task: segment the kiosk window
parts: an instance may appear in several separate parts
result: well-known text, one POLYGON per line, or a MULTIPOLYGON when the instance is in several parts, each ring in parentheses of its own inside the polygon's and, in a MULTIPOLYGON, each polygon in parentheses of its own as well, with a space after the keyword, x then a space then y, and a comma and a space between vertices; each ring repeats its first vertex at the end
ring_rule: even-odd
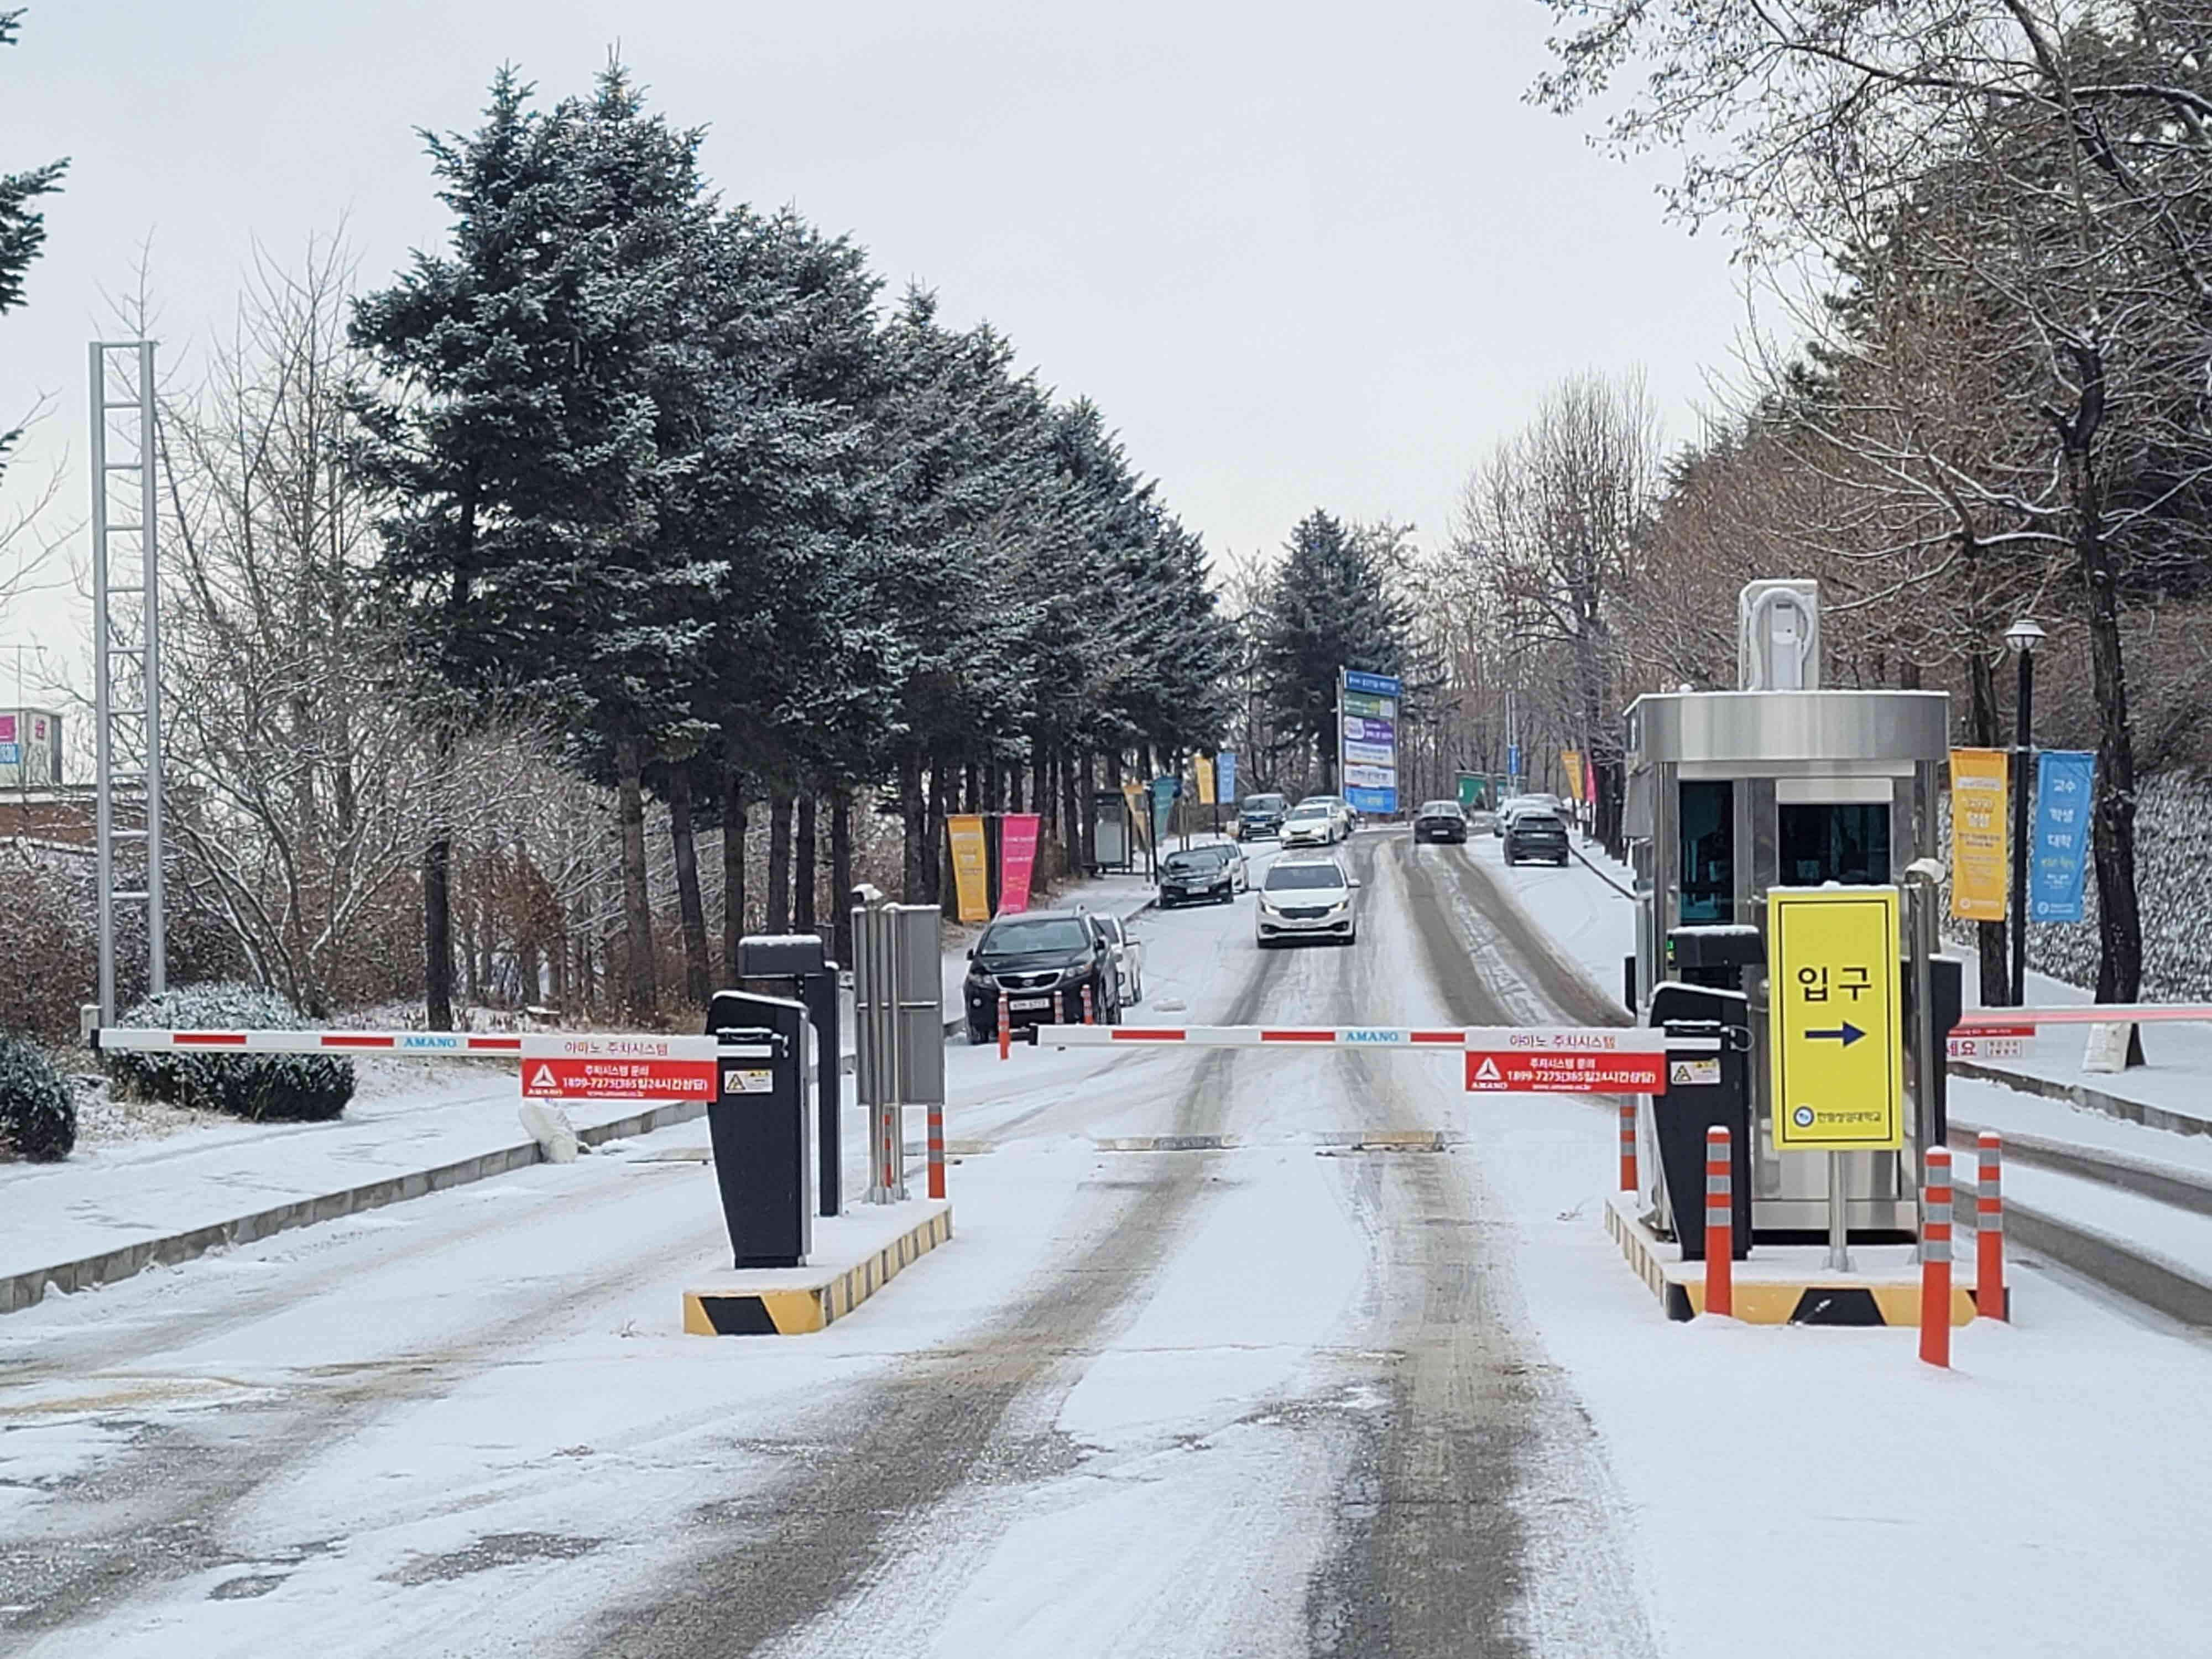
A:
POLYGON ((1832 881, 1845 884, 1884 884, 1892 879, 1888 805, 1877 803, 1819 804, 1790 803, 1778 806, 1779 881, 1787 885, 1808 886, 1832 881))
POLYGON ((1680 920, 1684 925, 1731 922, 1735 890, 1733 873, 1733 785, 1730 781, 1685 781, 1680 785, 1680 920))

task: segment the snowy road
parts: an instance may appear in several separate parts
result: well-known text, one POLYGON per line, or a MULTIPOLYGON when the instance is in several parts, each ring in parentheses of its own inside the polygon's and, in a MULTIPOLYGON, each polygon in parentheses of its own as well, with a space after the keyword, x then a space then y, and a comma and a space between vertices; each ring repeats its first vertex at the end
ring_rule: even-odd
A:
MULTIPOLYGON (((708 1175, 697 1164, 605 1158, 539 1170, 32 1310, 2 1330, 0 1645, 42 1653, 1255 1653, 1517 1652, 1565 1629, 1578 1651, 1647 1648, 1586 1420, 1529 1334, 1472 1158, 1338 1145, 1378 1128, 1463 1133, 1456 1080, 1435 1056, 994 1053, 952 1051, 958 1239, 860 1316, 803 1343, 706 1343, 675 1333, 678 1284, 717 1246, 708 1175), (1100 1152, 1165 1136, 1219 1139, 1212 1150, 1100 1152)), ((1251 944, 1249 903, 1147 920, 1152 1000, 1221 1021, 1518 1020, 1544 1006, 1507 956, 1469 959, 1463 854, 1370 835, 1352 844, 1369 909, 1358 947, 1261 953, 1251 944)), ((694 1125, 634 1144, 632 1159, 702 1139, 694 1125)))
MULTIPOLYGON (((678 1289, 721 1245, 696 1126, 69 1297, 0 1322, 0 1651, 57 1656, 872 1656, 1717 1655, 1864 1653, 1911 1616, 1992 1619, 1991 1652, 2183 1651, 2212 1613, 2185 1524, 2212 1472, 2212 1431, 2190 1407, 2212 1377, 2205 1348, 2027 1274, 2021 1326, 1961 1333, 1956 1372, 1917 1371, 1907 1334, 1667 1325, 1595 1224, 1614 1133, 1610 1114, 1566 1098, 1463 1096, 1449 1054, 951 1049, 957 1237, 852 1317, 810 1339, 704 1340, 678 1332, 678 1289), (1792 1567, 1861 1562, 1886 1586, 1807 1622, 1792 1567), (1387 1129, 1440 1135, 1447 1151, 1382 1150, 1387 1129), (2131 1611, 2112 1646, 2106 1595, 2131 1611)), ((1351 845, 1367 906, 1357 947, 1258 952, 1249 903, 1147 918, 1149 1020, 1401 1024, 1620 1018, 1530 918, 1557 907, 1532 886, 1509 902, 1494 853, 1364 834, 1351 845)))

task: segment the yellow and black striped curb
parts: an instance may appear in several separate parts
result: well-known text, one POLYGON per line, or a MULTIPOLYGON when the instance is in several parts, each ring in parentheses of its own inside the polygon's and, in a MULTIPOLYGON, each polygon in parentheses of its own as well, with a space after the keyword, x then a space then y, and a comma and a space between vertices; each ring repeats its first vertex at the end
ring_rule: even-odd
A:
MULTIPOLYGON (((1739 1267, 1732 1285, 1734 1319, 1752 1324, 1917 1327, 1920 1316, 1919 1270, 1916 1266, 1908 1273, 1887 1279, 1822 1280, 1814 1275, 1795 1279, 1747 1279, 1739 1267)), ((1633 1196, 1617 1194, 1609 1197, 1605 1210, 1606 1227, 1632 1269, 1658 1297, 1668 1319, 1686 1322, 1705 1311, 1704 1263, 1676 1261, 1674 1248, 1660 1241, 1632 1212, 1633 1196)), ((1961 1327, 1977 1317, 1971 1273, 1961 1275, 1954 1269, 1949 1323, 1961 1327)))
POLYGON ((703 1335, 805 1334, 817 1332, 850 1312, 927 1252, 951 1240, 953 1218, 946 1202, 879 1249, 849 1267, 821 1268, 815 1282, 793 1283, 810 1270, 776 1269, 731 1274, 728 1285, 684 1291, 683 1301, 684 1328, 687 1334, 703 1335))

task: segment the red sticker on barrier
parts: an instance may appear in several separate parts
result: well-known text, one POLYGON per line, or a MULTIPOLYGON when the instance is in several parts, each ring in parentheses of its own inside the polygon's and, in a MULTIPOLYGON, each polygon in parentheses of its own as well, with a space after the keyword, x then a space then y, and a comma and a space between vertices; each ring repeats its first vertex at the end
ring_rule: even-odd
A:
POLYGON ((523 1094, 528 1097, 554 1097, 573 1099, 714 1099, 718 1064, 714 1060, 559 1057, 525 1059, 522 1068, 523 1094))
POLYGON ((1659 1094, 1666 1089, 1666 1055, 1659 1052, 1610 1052, 1591 1053, 1469 1049, 1465 1056, 1465 1087, 1468 1092, 1589 1092, 1659 1094))

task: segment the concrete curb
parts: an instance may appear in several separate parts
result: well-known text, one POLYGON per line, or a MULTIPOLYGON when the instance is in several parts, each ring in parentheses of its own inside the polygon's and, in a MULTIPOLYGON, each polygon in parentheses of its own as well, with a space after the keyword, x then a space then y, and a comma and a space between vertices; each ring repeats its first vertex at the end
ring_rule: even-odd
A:
POLYGON ((793 1269, 734 1270, 717 1275, 714 1282, 683 1291, 682 1323, 686 1334, 702 1335, 792 1335, 817 1333, 861 1305, 902 1271, 952 1237, 952 1212, 948 1200, 922 1200, 923 1214, 876 1249, 841 1261, 793 1269))
POLYGON ((2212 1132, 2212 1123, 2200 1117, 2173 1113, 2159 1107, 2076 1083, 2013 1072, 1973 1061, 1953 1059, 1948 1066, 1951 1075, 1990 1082, 2021 1092, 2065 1102, 2084 1109, 2157 1129, 2184 1135, 2201 1135, 2212 1132))
MULTIPOLYGON (((222 1247, 246 1243, 278 1233, 447 1190, 537 1164, 544 1158, 537 1142, 526 1139, 433 1169, 392 1176, 339 1191, 304 1198, 175 1234, 144 1239, 108 1252, 0 1278, 0 1315, 19 1310, 40 1302, 49 1289, 71 1293, 120 1281, 153 1267, 175 1265, 222 1247)), ((589 1146, 650 1132, 705 1115, 704 1102, 671 1102, 577 1131, 580 1142, 589 1146)))

